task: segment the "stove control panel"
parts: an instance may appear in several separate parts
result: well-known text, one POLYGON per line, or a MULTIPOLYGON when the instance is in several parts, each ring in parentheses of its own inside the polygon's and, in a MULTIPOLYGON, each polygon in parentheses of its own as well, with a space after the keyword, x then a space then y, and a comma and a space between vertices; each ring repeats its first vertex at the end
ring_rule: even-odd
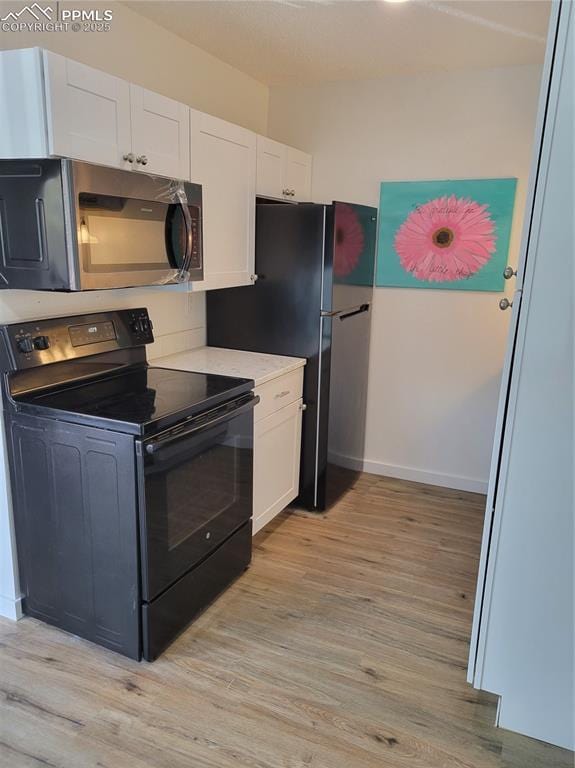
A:
POLYGON ((113 351, 140 348, 154 341, 152 324, 146 308, 137 308, 59 318, 53 318, 4 326, 0 326, 0 337, 3 342, 0 349, 0 370, 20 370, 113 351))
POLYGON ((113 322, 109 320, 72 326, 69 327, 69 332, 72 345, 76 347, 79 346, 113 340, 117 338, 115 327, 113 322))
POLYGON ((50 340, 48 336, 44 335, 34 335, 34 333, 24 333, 16 336, 16 347, 19 353, 26 354, 33 352, 35 350, 47 350, 50 346, 50 340))
POLYGON ((153 341, 153 325, 148 315, 147 310, 131 310, 130 328, 135 338, 142 343, 149 343, 153 341))

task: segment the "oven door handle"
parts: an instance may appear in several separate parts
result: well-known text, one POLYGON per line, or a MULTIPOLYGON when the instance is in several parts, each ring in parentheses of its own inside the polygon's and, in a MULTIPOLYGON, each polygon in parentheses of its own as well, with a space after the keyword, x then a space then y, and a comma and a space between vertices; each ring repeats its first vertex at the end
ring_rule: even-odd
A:
POLYGON ((221 415, 216 414, 222 410, 221 407, 214 410, 215 414, 213 418, 206 420, 205 416, 199 417, 202 423, 194 425, 195 419, 187 430, 180 428, 167 434, 165 437, 160 437, 152 440, 145 445, 145 449, 146 453, 153 455, 174 442, 214 427, 226 421, 228 421, 252 409, 260 400, 259 396, 255 395, 251 395, 248 399, 242 398, 229 404, 221 415))

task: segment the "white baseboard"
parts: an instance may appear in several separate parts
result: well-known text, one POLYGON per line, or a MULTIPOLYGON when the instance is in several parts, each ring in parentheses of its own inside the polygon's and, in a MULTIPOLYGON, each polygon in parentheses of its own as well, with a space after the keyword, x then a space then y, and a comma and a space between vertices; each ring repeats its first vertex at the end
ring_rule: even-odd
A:
POLYGON ((0 595, 0 616, 6 618, 14 620, 18 620, 23 617, 22 604, 22 599, 20 598, 13 599, 0 595))
POLYGON ((452 475, 414 468, 347 456, 333 452, 329 452, 329 462, 351 469, 388 477, 444 487, 483 494, 487 494, 488 481, 480 480, 457 475, 452 475))

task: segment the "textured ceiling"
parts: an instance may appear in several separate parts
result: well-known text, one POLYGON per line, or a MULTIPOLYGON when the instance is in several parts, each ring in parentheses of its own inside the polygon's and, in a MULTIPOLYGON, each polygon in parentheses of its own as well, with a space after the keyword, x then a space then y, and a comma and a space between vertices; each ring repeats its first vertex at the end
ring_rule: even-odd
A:
POLYGON ((376 78, 390 74, 500 66, 540 62, 543 58, 549 3, 539 0, 472 0, 454 1, 414 0, 395 4, 373 0, 182 0, 141 0, 126 3, 130 8, 266 84, 311 84, 320 82, 376 78))

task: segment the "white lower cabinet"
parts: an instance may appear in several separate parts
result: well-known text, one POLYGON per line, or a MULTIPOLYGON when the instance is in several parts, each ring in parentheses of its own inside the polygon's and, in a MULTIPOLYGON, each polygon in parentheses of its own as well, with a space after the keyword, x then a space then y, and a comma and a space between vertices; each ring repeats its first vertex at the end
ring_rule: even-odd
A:
POLYGON ((253 533, 256 533, 295 499, 299 491, 300 458, 303 405, 302 397, 303 385, 303 367, 256 387, 255 392, 261 398, 254 411, 254 480, 253 503, 253 533))
POLYGON ((298 495, 302 417, 302 400, 300 399, 254 424, 254 497, 253 534, 257 532, 277 515, 298 495))

